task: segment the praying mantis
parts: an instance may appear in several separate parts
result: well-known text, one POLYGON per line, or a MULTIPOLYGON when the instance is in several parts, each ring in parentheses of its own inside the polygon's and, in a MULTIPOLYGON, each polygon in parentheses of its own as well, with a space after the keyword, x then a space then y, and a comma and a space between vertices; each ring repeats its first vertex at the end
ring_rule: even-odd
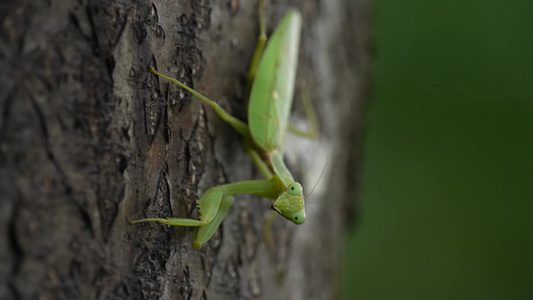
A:
MULTIPOLYGON (((247 124, 231 115, 216 103, 176 79, 164 75, 149 67, 151 72, 182 87, 207 104, 226 122, 242 136, 245 149, 254 163, 265 178, 264 180, 249 180, 215 186, 206 191, 197 202, 200 219, 172 218, 147 218, 133 221, 130 223, 151 222, 158 222, 169 225, 197 227, 192 242, 193 248, 200 249, 212 236, 226 215, 234 200, 234 195, 243 194, 251 194, 275 200, 270 208, 295 224, 304 224, 306 217, 302 185, 294 180, 283 159, 282 147, 286 131, 291 131, 304 136, 312 137, 315 133, 305 133, 292 128, 288 124, 294 90, 301 25, 301 14, 293 8, 287 12, 272 35, 265 49, 266 33, 263 14, 262 1, 260 1, 259 12, 260 35, 252 61, 248 78, 250 88, 248 119, 247 124)), ((311 129, 316 131, 315 115, 308 109, 309 104, 306 108, 311 129)))

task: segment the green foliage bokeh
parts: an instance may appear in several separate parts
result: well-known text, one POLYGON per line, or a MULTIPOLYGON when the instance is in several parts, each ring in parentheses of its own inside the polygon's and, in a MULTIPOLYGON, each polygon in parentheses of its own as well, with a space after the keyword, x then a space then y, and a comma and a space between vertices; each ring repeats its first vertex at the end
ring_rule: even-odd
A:
POLYGON ((478 1, 376 0, 374 4, 374 30, 376 49, 374 61, 375 95, 367 112, 366 135, 364 148, 363 193, 361 198, 360 219, 346 248, 345 284, 344 299, 533 299, 533 6, 532 0, 478 1))

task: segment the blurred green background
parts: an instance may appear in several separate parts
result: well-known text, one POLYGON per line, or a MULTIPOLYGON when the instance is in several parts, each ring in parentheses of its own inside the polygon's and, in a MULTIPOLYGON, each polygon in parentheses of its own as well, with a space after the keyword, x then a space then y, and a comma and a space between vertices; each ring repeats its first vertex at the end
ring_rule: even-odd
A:
POLYGON ((374 61, 375 95, 366 114, 366 136, 364 142, 363 192, 361 196, 360 219, 347 244, 344 299, 533 299, 533 11, 533 0, 438 1, 410 0, 374 0, 374 30, 376 49, 374 61))

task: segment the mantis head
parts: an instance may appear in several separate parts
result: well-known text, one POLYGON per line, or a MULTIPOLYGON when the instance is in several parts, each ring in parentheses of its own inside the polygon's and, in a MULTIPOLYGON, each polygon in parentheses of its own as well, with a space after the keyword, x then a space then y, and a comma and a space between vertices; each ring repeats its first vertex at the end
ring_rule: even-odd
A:
POLYGON ((306 216, 304 206, 304 199, 302 186, 296 182, 292 182, 283 193, 282 192, 273 204, 272 204, 271 208, 276 211, 285 218, 291 221, 296 224, 300 224, 304 223, 306 216))

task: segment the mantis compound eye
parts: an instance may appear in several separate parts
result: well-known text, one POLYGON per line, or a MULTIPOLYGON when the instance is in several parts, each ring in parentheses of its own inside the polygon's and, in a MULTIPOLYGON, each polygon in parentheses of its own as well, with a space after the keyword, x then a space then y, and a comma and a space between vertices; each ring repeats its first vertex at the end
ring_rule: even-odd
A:
POLYGON ((302 194, 303 192, 302 186, 299 183, 295 182, 291 184, 290 184, 287 190, 287 193, 292 196, 297 196, 302 194))
POLYGON ((290 218, 292 222, 299 225, 305 222, 306 217, 305 212, 301 211, 299 211, 294 213, 293 213, 290 218))

